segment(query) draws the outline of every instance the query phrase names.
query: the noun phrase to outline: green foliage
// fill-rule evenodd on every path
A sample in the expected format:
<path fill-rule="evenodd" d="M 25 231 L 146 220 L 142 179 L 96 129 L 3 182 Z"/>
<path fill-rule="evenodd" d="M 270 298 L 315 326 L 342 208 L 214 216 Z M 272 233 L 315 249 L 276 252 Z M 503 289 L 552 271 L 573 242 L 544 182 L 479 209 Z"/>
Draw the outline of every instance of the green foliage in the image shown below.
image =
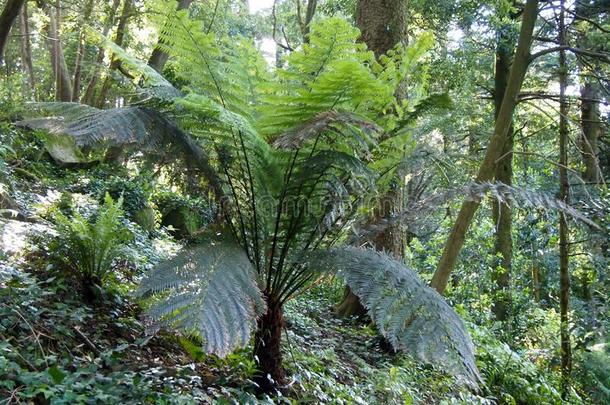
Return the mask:
<path fill-rule="evenodd" d="M 128 238 L 128 234 L 121 221 L 123 213 L 121 206 L 123 201 L 120 197 L 116 202 L 106 193 L 105 201 L 96 214 L 94 219 L 85 217 L 76 210 L 70 218 L 59 211 L 55 212 L 54 218 L 59 234 L 60 251 L 69 266 L 77 272 L 86 289 L 95 285 L 101 286 L 109 277 L 112 263 L 119 253 L 123 244 Z"/>
<path fill-rule="evenodd" d="M 513 404 L 525 403 L 548 404 L 554 404 L 562 402 L 561 395 L 557 389 L 556 381 L 548 381 L 546 377 L 540 373 L 536 366 L 521 354 L 514 351 L 505 343 L 500 342 L 490 333 L 481 329 L 476 329 L 474 337 L 479 347 L 478 360 L 488 388 L 492 393 L 500 393 L 498 398 L 502 403 Z"/>
<path fill-rule="evenodd" d="M 213 218 L 214 208 L 209 201 L 198 198 L 187 198 L 177 193 L 169 192 L 160 192 L 153 195 L 153 200 L 161 215 L 161 224 L 167 227 L 171 227 L 175 229 L 174 235 L 191 237 L 211 222 Z"/>
<path fill-rule="evenodd" d="M 481 380 L 474 358 L 474 347 L 467 331 L 460 318 L 438 293 L 423 283 L 414 272 L 399 262 L 377 251 L 354 248 L 343 248 L 322 252 L 314 261 L 314 268 L 322 270 L 337 272 L 360 299 L 383 336 L 388 339 L 394 349 L 408 352 L 420 361 L 441 366 L 448 372 L 464 378 L 465 382 L 477 387 Z"/>
<path fill-rule="evenodd" d="M 187 248 L 174 258 L 157 266 L 141 283 L 138 292 L 141 297 L 157 293 L 157 297 L 147 309 L 147 315 L 156 321 L 155 329 L 164 326 L 171 326 L 188 334 L 196 334 L 202 338 L 206 351 L 223 357 L 236 348 L 245 346 L 249 341 L 251 331 L 256 324 L 256 318 L 264 312 L 265 305 L 255 281 L 255 273 L 249 260 L 240 247 L 229 242 L 212 242 Z"/>

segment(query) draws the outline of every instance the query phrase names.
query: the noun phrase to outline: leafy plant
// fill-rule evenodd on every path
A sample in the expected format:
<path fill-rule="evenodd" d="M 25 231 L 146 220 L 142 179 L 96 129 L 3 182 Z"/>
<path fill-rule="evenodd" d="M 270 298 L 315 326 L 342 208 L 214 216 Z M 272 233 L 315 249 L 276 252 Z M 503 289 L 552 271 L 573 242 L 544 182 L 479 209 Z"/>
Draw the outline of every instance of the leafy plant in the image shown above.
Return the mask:
<path fill-rule="evenodd" d="M 109 277 L 112 262 L 118 254 L 122 245 L 128 239 L 128 234 L 121 223 L 123 212 L 121 207 L 123 198 L 119 198 L 116 202 L 106 193 L 105 201 L 93 219 L 85 217 L 76 210 L 70 218 L 57 210 L 53 216 L 59 233 L 59 240 L 63 247 L 60 252 L 65 256 L 65 260 L 70 267 L 76 271 L 81 282 L 87 298 L 92 299 L 97 295 L 97 291 Z"/>

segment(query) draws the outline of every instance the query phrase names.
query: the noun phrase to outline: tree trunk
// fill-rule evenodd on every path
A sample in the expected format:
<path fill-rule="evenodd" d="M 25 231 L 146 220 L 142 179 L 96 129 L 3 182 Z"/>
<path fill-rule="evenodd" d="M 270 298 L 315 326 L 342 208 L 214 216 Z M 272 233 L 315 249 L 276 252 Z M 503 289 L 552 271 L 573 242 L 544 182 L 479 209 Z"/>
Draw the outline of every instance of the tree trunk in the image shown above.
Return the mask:
<path fill-rule="evenodd" d="M 407 2 L 402 0 L 358 0 L 356 7 L 356 23 L 361 32 L 361 39 L 374 53 L 377 59 L 399 43 L 407 44 L 408 40 L 406 21 L 407 13 Z M 402 257 L 404 248 L 398 226 L 390 226 L 370 241 L 375 249 L 388 252 L 398 259 Z M 364 316 L 367 312 L 357 296 L 346 286 L 344 297 L 335 309 L 338 316 L 345 317 L 355 316 L 360 317 Z M 388 216 L 392 213 L 397 195 L 395 191 L 390 191 L 382 199 L 371 220 L 376 223 Z"/>
<path fill-rule="evenodd" d="M 123 46 L 127 25 L 131 12 L 132 0 L 124 0 L 123 8 L 119 20 L 114 41 L 115 44 L 121 47 Z M 121 61 L 113 56 L 109 68 L 109 73 L 104 81 L 97 100 L 96 106 L 99 108 L 103 108 L 109 90 L 112 83 L 112 72 L 118 69 Z"/>
<path fill-rule="evenodd" d="M 305 20 L 303 20 L 301 15 L 300 0 L 297 0 L 297 15 L 301 32 L 303 43 L 309 43 L 309 39 L 310 25 L 315 13 L 317 6 L 317 0 L 308 0 L 307 5 L 306 11 Z"/>
<path fill-rule="evenodd" d="M 496 160 L 500 157 L 510 129 L 518 95 L 521 88 L 530 59 L 530 51 L 534 28 L 538 12 L 538 0 L 528 0 L 523 11 L 523 18 L 518 43 L 501 107 L 496 120 L 494 131 L 489 143 L 484 160 L 474 181 L 483 182 L 492 180 L 495 173 Z M 465 236 L 480 203 L 472 201 L 465 201 L 462 205 L 456 221 L 445 245 L 444 250 L 430 285 L 442 294 L 446 287 L 464 242 Z"/>
<path fill-rule="evenodd" d="M 8 40 L 11 28 L 17 17 L 25 1 L 26 0 L 8 0 L 0 16 L 0 64 L 4 63 L 3 62 L 4 49 Z"/>
<path fill-rule="evenodd" d="M 22 65 L 28 79 L 28 83 L 31 100 L 35 100 L 36 86 L 32 58 L 30 34 L 28 16 L 27 1 L 23 6 L 20 16 L 21 53 Z"/>
<path fill-rule="evenodd" d="M 73 88 L 72 99 L 75 101 L 79 99 L 79 94 L 81 85 L 82 65 L 83 56 L 85 43 L 85 35 L 82 29 L 79 29 L 76 55 L 72 88 Z M 83 18 L 80 24 L 88 24 L 90 18 L 93 11 L 94 0 L 89 0 L 85 6 Z"/>
<path fill-rule="evenodd" d="M 163 40 L 159 39 L 158 43 L 155 47 L 148 61 L 148 65 L 157 71 L 157 72 L 162 73 L 163 69 L 169 58 L 169 55 L 159 47 L 159 44 L 163 44 Z M 193 0 L 178 0 L 178 2 L 176 10 L 178 11 L 186 9 L 189 7 Z"/>
<path fill-rule="evenodd" d="M 406 43 L 408 36 L 406 20 L 408 4 L 407 0 L 358 0 L 356 7 L 356 24 L 361 32 L 361 39 L 374 53 L 377 59 L 399 43 Z"/>
<path fill-rule="evenodd" d="M 582 130 L 581 147 L 583 160 L 585 169 L 582 175 L 584 180 L 591 183 L 598 184 L 602 181 L 601 174 L 598 158 L 599 150 L 598 144 L 602 131 L 602 123 L 599 106 L 599 102 L 601 95 L 597 84 L 590 79 L 586 78 L 581 88 L 581 126 Z"/>
<path fill-rule="evenodd" d="M 255 377 L 255 381 L 259 386 L 259 391 L 263 393 L 269 393 L 280 387 L 285 381 L 285 375 L 282 363 L 281 342 L 281 336 L 284 325 L 283 313 L 281 304 L 275 300 L 268 297 L 267 302 L 267 311 L 258 321 L 258 325 L 254 340 L 254 355 L 255 359 L 258 363 L 258 372 Z"/>
<path fill-rule="evenodd" d="M 99 81 L 99 77 L 101 66 L 104 61 L 105 50 L 103 46 L 100 46 L 90 78 L 85 93 L 80 101 L 85 104 L 93 105 L 95 98 L 95 89 Z M 106 37 L 110 31 L 114 24 L 116 13 L 120 4 L 120 0 L 114 0 L 109 12 L 108 18 L 102 32 L 103 36 Z"/>
<path fill-rule="evenodd" d="M 566 399 L 569 392 L 569 382 L 571 370 L 571 348 L 568 313 L 569 309 L 569 291 L 570 287 L 569 270 L 569 233 L 567 219 L 565 215 L 561 212 L 559 225 L 560 271 L 560 316 L 561 354 L 562 398 Z M 568 205 L 569 201 L 569 184 L 567 172 L 568 159 L 567 154 L 567 146 L 569 133 L 568 122 L 569 105 L 566 94 L 568 75 L 565 50 L 560 50 L 559 55 L 560 114 L 559 119 L 559 164 L 560 188 L 559 199 Z M 564 0 L 560 1 L 559 29 L 559 45 L 566 46 L 565 7 Z"/>
<path fill-rule="evenodd" d="M 500 203 L 492 201 L 492 216 L 496 229 L 494 252 L 501 257 L 499 264 L 494 268 L 493 277 L 494 299 L 492 310 L 498 320 L 505 321 L 508 317 L 508 312 L 511 304 L 510 293 L 510 277 L 512 254 L 512 238 L 511 234 L 512 222 L 512 215 L 510 203 Z M 509 77 L 512 54 L 515 45 L 510 30 L 510 25 L 504 25 L 499 28 L 497 35 L 497 42 L 494 79 L 495 83 L 494 97 L 495 119 L 499 115 Z M 513 163 L 513 130 L 512 120 L 501 154 L 501 158 L 496 167 L 494 176 L 496 181 L 509 185 L 512 185 Z"/>
<path fill-rule="evenodd" d="M 57 0 L 53 7 L 43 6 L 47 11 L 49 18 L 47 26 L 48 46 L 50 51 L 52 68 L 55 81 L 55 101 L 69 102 L 72 101 L 72 89 L 71 82 L 66 63 L 61 42 L 60 33 L 60 25 L 61 17 L 59 0 Z"/>

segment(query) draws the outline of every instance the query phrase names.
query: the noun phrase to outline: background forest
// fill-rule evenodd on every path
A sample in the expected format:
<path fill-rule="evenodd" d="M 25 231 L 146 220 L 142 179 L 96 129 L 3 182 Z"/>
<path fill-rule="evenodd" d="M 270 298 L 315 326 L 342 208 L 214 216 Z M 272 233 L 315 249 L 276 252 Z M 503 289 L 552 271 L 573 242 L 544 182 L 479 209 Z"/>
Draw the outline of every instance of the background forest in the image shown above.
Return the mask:
<path fill-rule="evenodd" d="M 610 190 L 609 72 L 610 56 L 610 2 L 603 0 L 486 0 L 71 0 L 0 0 L 0 404 L 130 403 L 309 404 L 503 404 L 610 403 Z"/>

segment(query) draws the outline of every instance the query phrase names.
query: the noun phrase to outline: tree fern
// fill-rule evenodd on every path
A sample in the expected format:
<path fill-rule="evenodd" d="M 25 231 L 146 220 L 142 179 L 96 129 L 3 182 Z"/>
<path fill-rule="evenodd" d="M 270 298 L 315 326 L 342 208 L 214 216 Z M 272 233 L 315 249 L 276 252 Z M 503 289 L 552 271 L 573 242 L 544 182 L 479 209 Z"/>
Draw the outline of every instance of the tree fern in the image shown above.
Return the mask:
<path fill-rule="evenodd" d="M 153 327 L 171 326 L 188 334 L 196 334 L 202 337 L 207 352 L 216 354 L 222 357 L 238 347 L 242 347 L 249 343 L 251 330 L 255 328 L 257 317 L 264 312 L 265 306 L 258 288 L 254 268 L 240 246 L 228 241 L 203 243 L 185 248 L 176 257 L 159 265 L 143 279 L 138 290 L 138 295 L 153 298 L 145 313 L 154 321 Z"/>
<path fill-rule="evenodd" d="M 395 349 L 409 353 L 422 362 L 433 364 L 464 380 L 475 387 L 482 381 L 474 359 L 474 347 L 467 331 L 460 318 L 438 293 L 423 283 L 415 273 L 403 264 L 382 253 L 371 250 L 352 247 L 347 247 L 318 252 L 311 266 L 320 271 L 335 272 L 343 278 L 355 294 L 359 296 L 375 324 Z"/>

